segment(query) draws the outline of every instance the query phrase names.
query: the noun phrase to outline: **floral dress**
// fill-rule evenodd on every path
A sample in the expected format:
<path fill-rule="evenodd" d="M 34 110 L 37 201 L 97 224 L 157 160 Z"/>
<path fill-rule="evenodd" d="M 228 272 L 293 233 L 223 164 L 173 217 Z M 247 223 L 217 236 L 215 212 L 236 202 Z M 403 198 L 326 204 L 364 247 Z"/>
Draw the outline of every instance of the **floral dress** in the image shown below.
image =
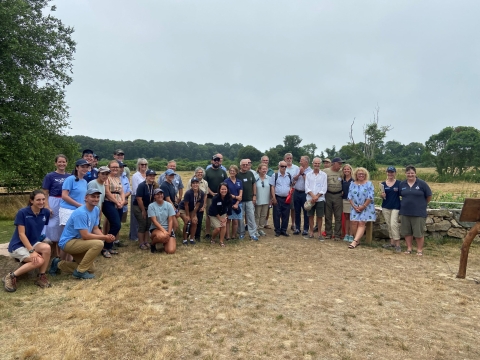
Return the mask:
<path fill-rule="evenodd" d="M 369 181 L 364 184 L 355 184 L 355 182 L 351 182 L 348 195 L 348 200 L 352 200 L 355 205 L 359 206 L 365 203 L 369 199 L 371 200 L 370 204 L 361 212 L 359 213 L 354 210 L 352 206 L 349 220 L 354 221 L 375 221 L 376 217 L 374 201 L 374 188 L 372 183 Z"/>

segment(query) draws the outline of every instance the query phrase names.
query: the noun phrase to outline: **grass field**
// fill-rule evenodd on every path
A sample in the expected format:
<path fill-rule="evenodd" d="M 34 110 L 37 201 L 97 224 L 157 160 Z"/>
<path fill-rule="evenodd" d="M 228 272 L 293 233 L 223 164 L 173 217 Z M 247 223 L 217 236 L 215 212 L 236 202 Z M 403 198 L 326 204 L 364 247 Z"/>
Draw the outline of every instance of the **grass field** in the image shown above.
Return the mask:
<path fill-rule="evenodd" d="M 33 280 L 22 280 L 16 293 L 0 292 L 0 359 L 342 359 L 479 359 L 478 339 L 480 310 L 478 299 L 479 287 L 471 279 L 480 277 L 480 257 L 478 244 L 472 246 L 467 280 L 454 279 L 459 257 L 459 242 L 439 244 L 429 240 L 423 256 L 396 254 L 376 246 L 347 250 L 345 242 L 320 242 L 299 237 L 274 238 L 271 232 L 258 243 L 247 241 L 229 242 L 225 248 L 203 242 L 193 247 L 180 247 L 175 255 L 153 254 L 140 250 L 132 243 L 112 259 L 97 258 L 97 280 L 80 281 L 63 274 L 53 278 L 53 288 L 43 290 L 33 285 Z"/>
<path fill-rule="evenodd" d="M 478 300 L 479 285 L 473 280 L 480 279 L 480 244 L 474 243 L 471 248 L 466 280 L 455 279 L 460 253 L 460 241 L 427 241 L 423 256 L 397 254 L 381 248 L 381 243 L 349 250 L 344 242 L 306 240 L 297 236 L 275 238 L 271 230 L 257 244 L 248 240 L 229 242 L 225 248 L 203 242 L 193 246 L 179 247 L 175 255 L 155 254 L 137 249 L 136 243 L 126 240 L 127 226 L 120 235 L 128 247 L 120 248 L 120 254 L 111 259 L 97 258 L 96 280 L 80 281 L 63 274 L 51 279 L 54 287 L 43 290 L 32 284 L 34 280 L 22 279 L 16 293 L 0 292 L 0 359 L 344 359 L 480 359 L 478 342 L 480 307 Z M 13 228 L 12 221 L 0 221 L 0 242 L 8 241 Z"/>

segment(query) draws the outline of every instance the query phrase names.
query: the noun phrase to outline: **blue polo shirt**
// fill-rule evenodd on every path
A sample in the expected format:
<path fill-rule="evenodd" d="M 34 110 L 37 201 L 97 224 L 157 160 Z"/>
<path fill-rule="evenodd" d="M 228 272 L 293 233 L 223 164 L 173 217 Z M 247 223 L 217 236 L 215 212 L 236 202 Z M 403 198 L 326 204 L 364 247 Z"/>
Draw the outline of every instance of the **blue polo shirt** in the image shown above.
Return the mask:
<path fill-rule="evenodd" d="M 39 215 L 35 215 L 30 206 L 23 208 L 18 211 L 14 221 L 14 225 L 16 226 L 15 230 L 8 247 L 8 251 L 12 252 L 19 248 L 24 247 L 24 246 L 19 237 L 18 226 L 21 225 L 25 227 L 25 234 L 29 241 L 31 245 L 33 245 L 41 240 L 40 239 L 44 226 L 49 224 L 48 223 L 50 215 L 50 211 L 43 208 L 40 212 Z"/>
<path fill-rule="evenodd" d="M 77 181 L 75 181 L 75 176 L 70 176 L 65 179 L 62 186 L 62 190 L 69 190 L 69 196 L 78 203 L 83 204 L 85 200 L 85 196 L 87 191 L 87 181 L 84 179 L 80 179 Z M 78 208 L 68 203 L 62 199 L 60 203 L 60 207 L 73 210 Z"/>
<path fill-rule="evenodd" d="M 48 190 L 49 192 L 49 196 L 56 197 L 61 197 L 62 193 L 62 186 L 65 179 L 73 175 L 69 174 L 62 174 L 55 172 L 51 172 L 46 175 L 43 181 L 42 185 L 42 189 Z"/>
<path fill-rule="evenodd" d="M 400 184 L 401 184 L 400 180 L 396 180 L 393 186 L 389 187 L 388 185 L 387 187 L 386 181 L 382 182 L 386 194 L 386 198 L 382 201 L 382 208 L 393 210 L 399 210 L 400 208 Z"/>
<path fill-rule="evenodd" d="M 67 222 L 60 238 L 59 243 L 59 247 L 63 249 L 68 241 L 75 239 L 81 239 L 80 230 L 86 230 L 90 233 L 92 233 L 94 227 L 99 225 L 99 220 L 100 210 L 95 206 L 93 210 L 89 211 L 87 207 L 84 205 L 74 210 Z"/>
<path fill-rule="evenodd" d="M 402 181 L 399 186 L 400 187 L 401 205 L 399 215 L 422 217 L 427 218 L 427 200 L 426 202 L 427 197 L 431 196 L 432 194 L 431 190 L 426 182 L 417 178 L 415 182 L 411 188 L 408 184 L 406 180 Z"/>
<path fill-rule="evenodd" d="M 269 185 L 274 186 L 275 188 L 275 194 L 282 197 L 286 197 L 289 194 L 291 182 L 291 177 L 287 174 L 289 173 L 285 172 L 285 175 L 281 175 L 279 172 L 277 180 L 275 174 L 269 179 Z"/>

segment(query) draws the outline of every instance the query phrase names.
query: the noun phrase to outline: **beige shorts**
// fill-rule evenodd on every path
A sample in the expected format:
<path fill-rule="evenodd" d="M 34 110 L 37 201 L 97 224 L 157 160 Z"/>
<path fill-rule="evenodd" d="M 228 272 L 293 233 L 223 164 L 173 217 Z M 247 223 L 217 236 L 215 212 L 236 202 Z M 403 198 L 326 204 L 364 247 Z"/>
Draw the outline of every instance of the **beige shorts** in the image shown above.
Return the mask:
<path fill-rule="evenodd" d="M 404 236 L 412 236 L 416 238 L 420 238 L 424 237 L 424 232 L 426 221 L 426 219 L 422 217 L 406 216 L 402 215 L 401 218 L 400 233 Z"/>
<path fill-rule="evenodd" d="M 210 218 L 211 224 L 213 227 L 214 228 L 218 228 L 223 227 L 225 226 L 225 222 L 222 227 L 222 224 L 219 219 L 215 216 L 209 216 Z M 222 219 L 226 218 L 226 216 L 228 215 L 224 214 L 220 216 Z"/>
<path fill-rule="evenodd" d="M 13 258 L 18 260 L 22 263 L 25 259 L 30 257 L 30 254 L 27 248 L 23 247 L 21 247 L 8 254 Z M 35 248 L 41 242 L 37 242 L 31 247 Z"/>
<path fill-rule="evenodd" d="M 351 212 L 351 204 L 349 200 L 347 199 L 343 199 L 343 213 L 345 213 L 350 214 Z"/>

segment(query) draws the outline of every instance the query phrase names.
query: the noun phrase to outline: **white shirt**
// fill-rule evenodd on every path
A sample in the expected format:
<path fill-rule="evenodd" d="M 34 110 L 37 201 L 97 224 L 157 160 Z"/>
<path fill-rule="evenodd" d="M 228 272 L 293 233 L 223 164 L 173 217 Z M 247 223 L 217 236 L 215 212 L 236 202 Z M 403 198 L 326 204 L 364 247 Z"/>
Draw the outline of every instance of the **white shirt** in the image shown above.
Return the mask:
<path fill-rule="evenodd" d="M 324 172 L 320 170 L 318 174 L 313 171 L 307 174 L 305 182 L 305 189 L 306 197 L 307 201 L 312 199 L 308 192 L 312 192 L 315 196 L 320 193 L 323 194 L 316 202 L 325 201 L 325 194 L 327 191 L 327 176 Z"/>

